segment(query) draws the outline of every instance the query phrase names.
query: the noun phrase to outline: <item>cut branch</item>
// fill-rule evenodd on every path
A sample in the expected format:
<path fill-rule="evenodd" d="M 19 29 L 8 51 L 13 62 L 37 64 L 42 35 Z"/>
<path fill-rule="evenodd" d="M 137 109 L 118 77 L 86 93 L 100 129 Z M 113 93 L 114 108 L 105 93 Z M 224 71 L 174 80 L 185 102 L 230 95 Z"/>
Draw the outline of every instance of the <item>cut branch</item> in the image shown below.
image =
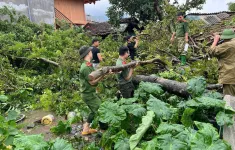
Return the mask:
<path fill-rule="evenodd" d="M 133 78 L 134 82 L 138 82 L 138 83 L 142 81 L 147 82 L 157 83 L 161 85 L 163 89 L 169 92 L 177 95 L 183 97 L 189 97 L 190 95 L 187 91 L 187 84 L 185 83 L 172 80 L 162 78 L 154 76 L 150 76 L 138 75 Z M 212 83 L 212 85 L 208 85 L 207 88 L 208 90 L 212 90 L 216 89 L 217 90 L 222 88 L 222 85 L 218 84 L 213 85 Z"/>
<path fill-rule="evenodd" d="M 110 70 L 115 73 L 122 71 L 127 68 L 131 68 L 135 66 L 136 66 L 137 63 L 141 64 L 139 65 L 144 65 L 154 63 L 159 63 L 165 66 L 166 66 L 166 63 L 159 59 L 153 59 L 151 60 L 145 61 L 141 61 L 131 62 L 127 64 L 120 66 L 110 66 L 104 67 L 92 72 L 93 73 L 89 74 L 89 78 L 90 80 L 94 80 L 100 77 L 105 75 L 105 74 L 109 73 Z"/>

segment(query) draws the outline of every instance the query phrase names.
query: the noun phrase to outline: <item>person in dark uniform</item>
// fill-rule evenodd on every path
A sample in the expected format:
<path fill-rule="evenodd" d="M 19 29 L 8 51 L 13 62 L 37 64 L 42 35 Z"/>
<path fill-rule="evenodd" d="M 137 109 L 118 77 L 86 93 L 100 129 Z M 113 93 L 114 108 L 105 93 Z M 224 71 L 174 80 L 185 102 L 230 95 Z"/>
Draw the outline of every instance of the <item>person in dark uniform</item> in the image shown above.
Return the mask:
<path fill-rule="evenodd" d="M 130 56 L 131 60 L 135 60 L 136 52 L 136 48 L 137 50 L 138 44 L 139 42 L 137 37 L 131 36 L 127 36 L 126 38 L 127 42 L 127 46 L 129 50 L 130 54 Z"/>
<path fill-rule="evenodd" d="M 99 45 L 99 40 L 97 39 L 93 39 L 92 41 L 92 45 L 93 49 L 92 50 L 93 58 L 93 62 L 92 63 L 95 70 L 98 69 L 100 62 L 103 60 L 100 52 L 100 49 L 98 49 Z"/>

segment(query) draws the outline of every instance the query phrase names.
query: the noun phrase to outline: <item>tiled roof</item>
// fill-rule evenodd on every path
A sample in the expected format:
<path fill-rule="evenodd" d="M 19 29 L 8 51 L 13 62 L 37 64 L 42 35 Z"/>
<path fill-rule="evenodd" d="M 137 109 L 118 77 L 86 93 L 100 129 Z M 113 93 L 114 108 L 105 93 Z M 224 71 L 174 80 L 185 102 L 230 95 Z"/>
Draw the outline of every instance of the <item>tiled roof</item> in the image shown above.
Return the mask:
<path fill-rule="evenodd" d="M 100 23 L 87 23 L 84 27 L 84 29 L 90 33 L 92 35 L 106 35 L 112 33 L 116 32 L 115 31 L 113 27 L 107 22 L 104 22 Z"/>
<path fill-rule="evenodd" d="M 210 26 L 211 25 L 217 24 L 218 23 L 225 19 L 229 18 L 230 16 L 235 15 L 235 12 L 218 12 L 214 13 L 191 13 L 186 15 L 187 18 L 191 20 L 203 20 L 206 24 Z"/>

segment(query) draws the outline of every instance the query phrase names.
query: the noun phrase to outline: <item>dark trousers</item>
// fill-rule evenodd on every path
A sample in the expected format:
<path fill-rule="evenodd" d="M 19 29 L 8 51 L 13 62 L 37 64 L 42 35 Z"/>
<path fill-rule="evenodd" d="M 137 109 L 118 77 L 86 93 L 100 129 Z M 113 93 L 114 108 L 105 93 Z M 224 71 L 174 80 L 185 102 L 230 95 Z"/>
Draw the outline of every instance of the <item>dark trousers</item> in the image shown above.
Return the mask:
<path fill-rule="evenodd" d="M 119 84 L 119 89 L 123 98 L 130 98 L 134 97 L 134 86 L 132 82 L 129 82 L 125 84 Z"/>
<path fill-rule="evenodd" d="M 136 55 L 134 51 L 130 51 L 130 56 L 131 60 L 134 60 Z"/>

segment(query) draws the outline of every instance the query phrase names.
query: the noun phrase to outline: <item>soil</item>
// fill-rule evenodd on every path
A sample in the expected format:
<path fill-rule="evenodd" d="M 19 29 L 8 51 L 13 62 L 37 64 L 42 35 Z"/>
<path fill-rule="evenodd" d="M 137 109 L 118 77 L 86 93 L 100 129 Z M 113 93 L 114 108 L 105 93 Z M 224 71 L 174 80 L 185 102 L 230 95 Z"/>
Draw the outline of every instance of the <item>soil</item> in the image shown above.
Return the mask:
<path fill-rule="evenodd" d="M 21 129 L 24 133 L 29 135 L 36 134 L 43 134 L 45 139 L 45 140 L 49 141 L 55 139 L 57 136 L 50 132 L 50 128 L 57 125 L 57 124 L 60 120 L 65 121 L 65 118 L 60 116 L 56 116 L 56 114 L 52 112 L 48 111 L 40 110 L 34 110 L 29 112 L 23 113 L 27 116 L 26 117 L 23 121 L 18 124 L 24 127 Z M 48 125 L 42 125 L 40 122 L 42 118 L 43 117 L 49 114 L 51 114 L 53 115 L 55 119 L 53 120 L 52 124 Z M 27 129 L 27 126 L 31 125 L 34 124 L 35 126 L 33 128 Z"/>

